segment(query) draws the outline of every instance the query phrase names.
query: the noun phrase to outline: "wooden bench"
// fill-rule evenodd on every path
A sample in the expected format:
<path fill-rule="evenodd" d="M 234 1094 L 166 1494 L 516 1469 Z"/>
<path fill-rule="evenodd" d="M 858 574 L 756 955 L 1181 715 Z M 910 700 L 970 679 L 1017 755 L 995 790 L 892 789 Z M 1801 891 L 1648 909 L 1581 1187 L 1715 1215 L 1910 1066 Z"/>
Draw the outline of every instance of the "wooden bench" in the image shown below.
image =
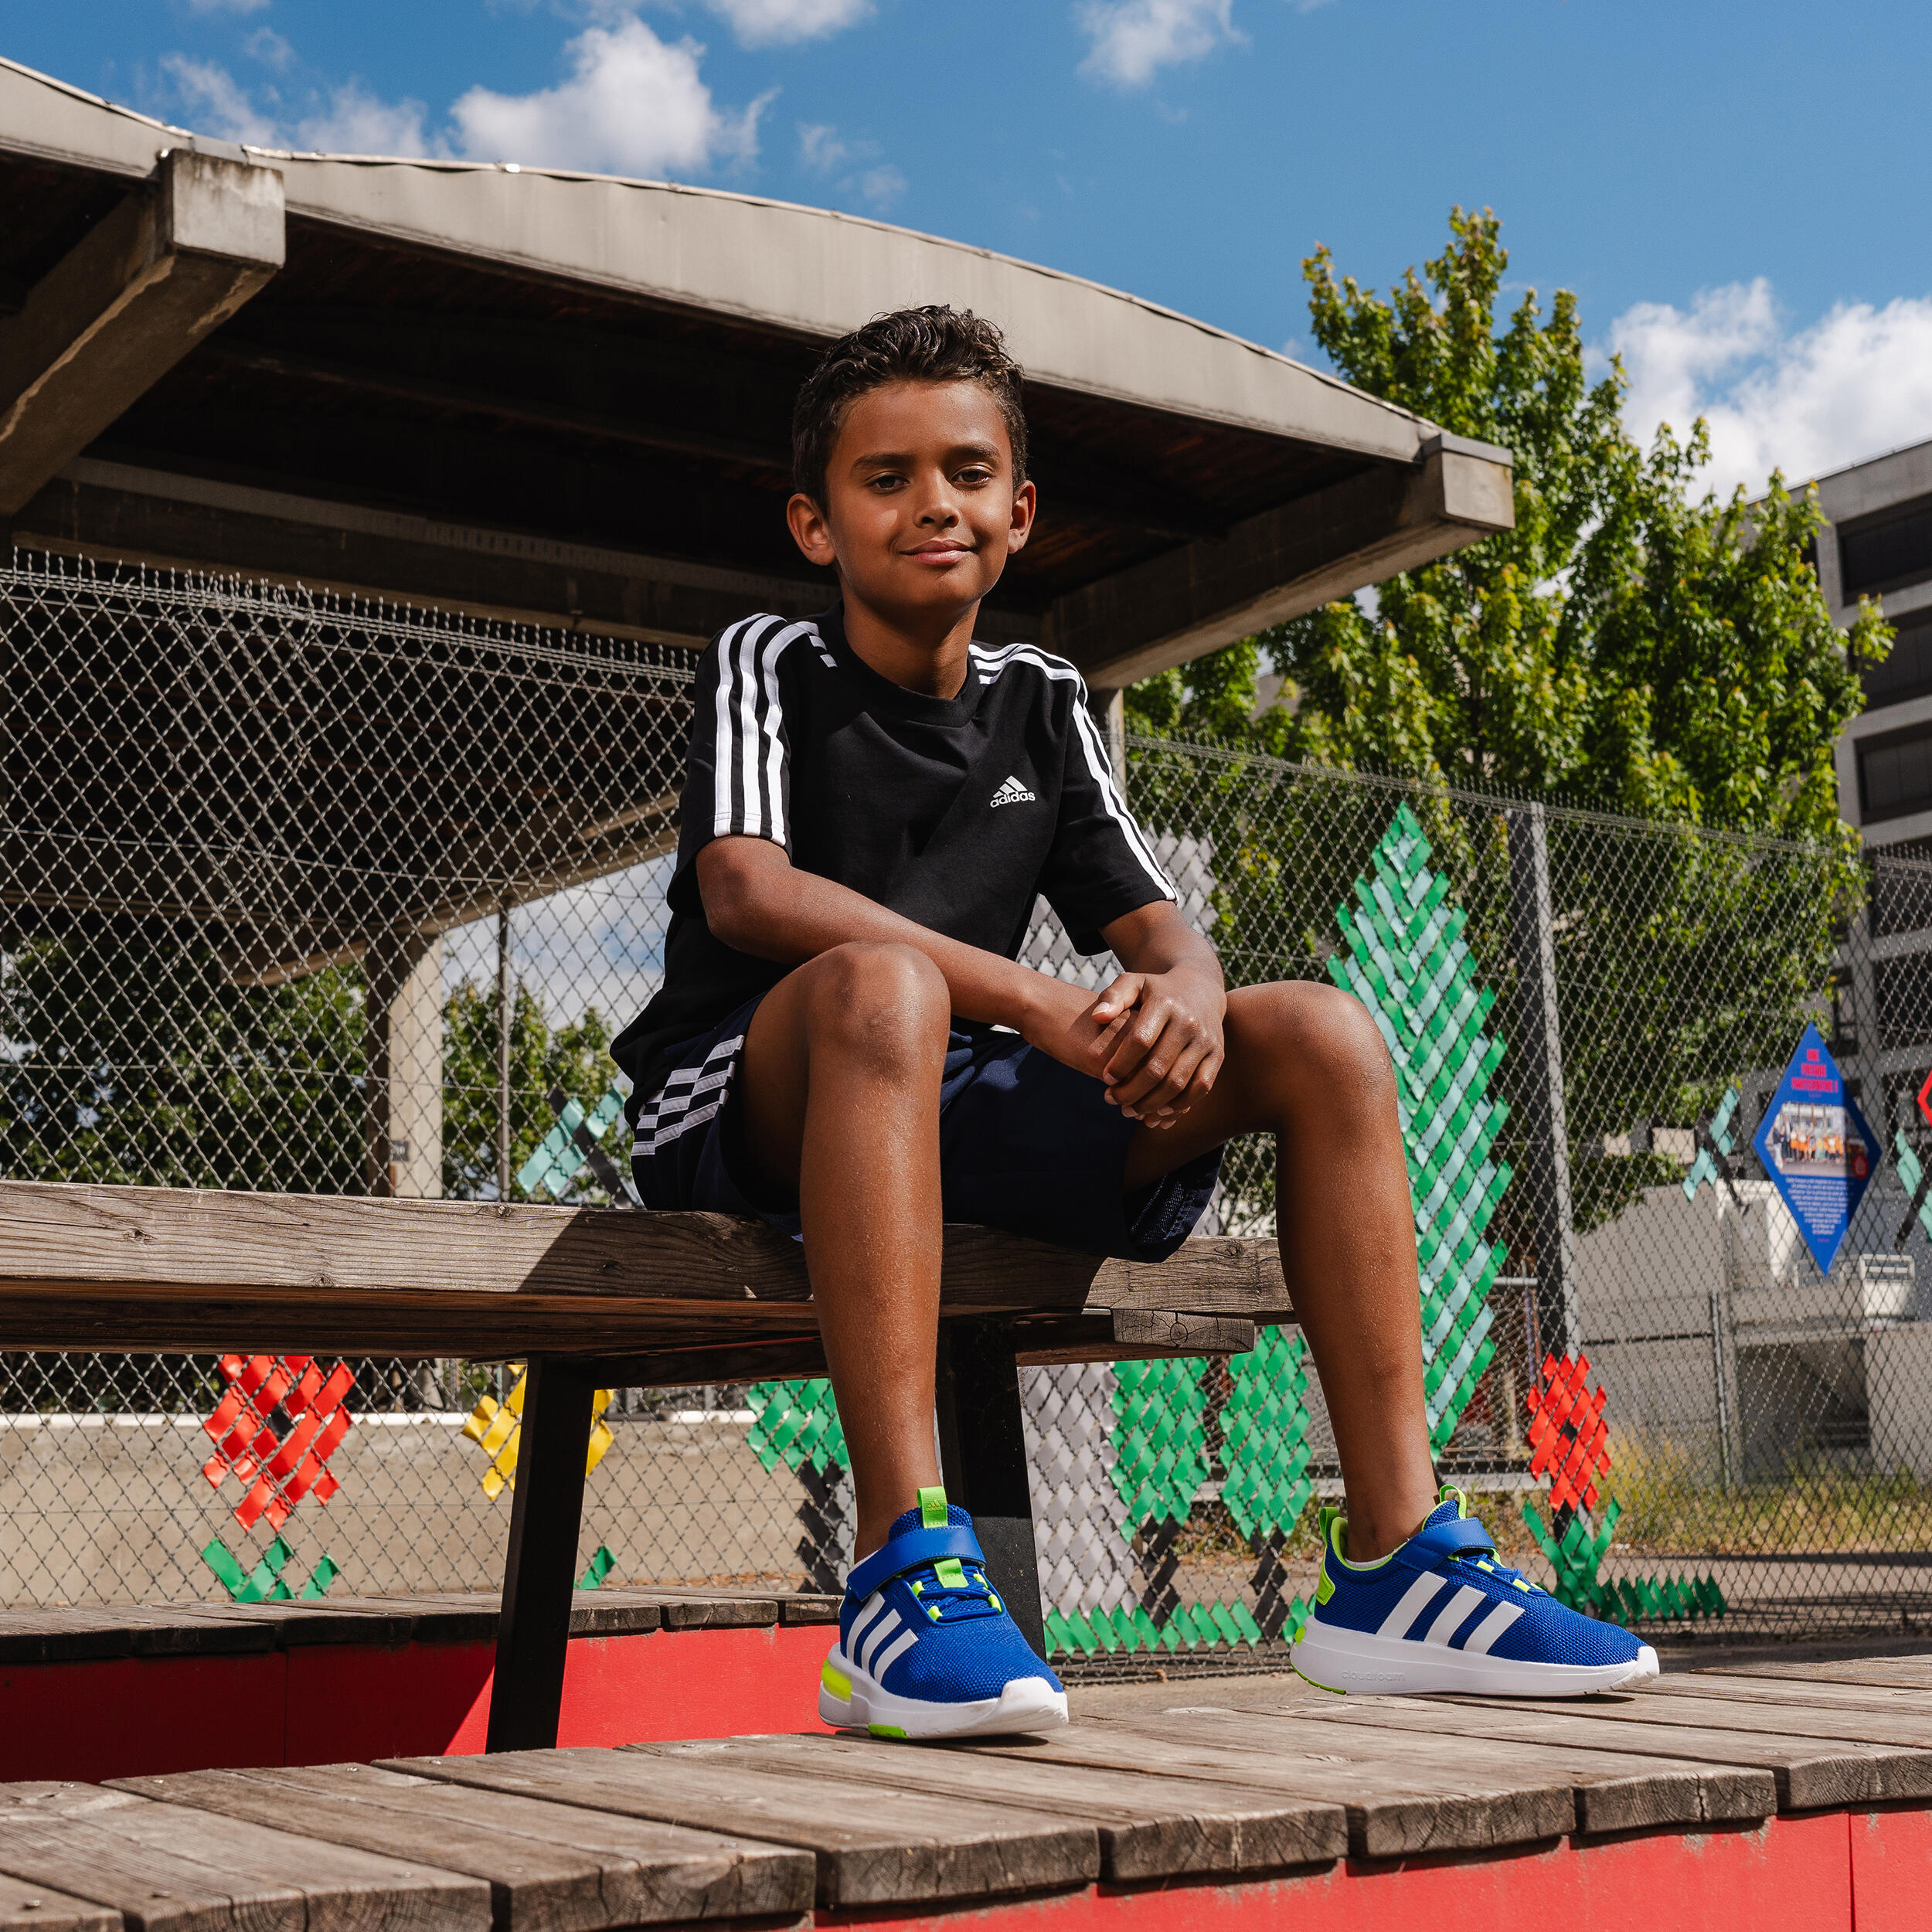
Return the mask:
<path fill-rule="evenodd" d="M 556 1743 L 594 1389 L 758 1380 L 825 1372 L 801 1248 L 760 1223 L 715 1216 L 581 1208 L 0 1182 L 0 1347 L 17 1349 L 327 1354 L 526 1361 L 529 1364 L 489 1724 L 492 1750 L 548 1747 Z M 1274 1243 L 1223 1238 L 1194 1240 L 1158 1266 L 1100 1259 L 975 1227 L 946 1230 L 939 1358 L 939 1437 L 948 1495 L 974 1515 L 992 1580 L 1036 1647 L 1043 1636 L 1017 1368 L 1034 1363 L 1244 1352 L 1259 1324 L 1293 1320 Z"/>

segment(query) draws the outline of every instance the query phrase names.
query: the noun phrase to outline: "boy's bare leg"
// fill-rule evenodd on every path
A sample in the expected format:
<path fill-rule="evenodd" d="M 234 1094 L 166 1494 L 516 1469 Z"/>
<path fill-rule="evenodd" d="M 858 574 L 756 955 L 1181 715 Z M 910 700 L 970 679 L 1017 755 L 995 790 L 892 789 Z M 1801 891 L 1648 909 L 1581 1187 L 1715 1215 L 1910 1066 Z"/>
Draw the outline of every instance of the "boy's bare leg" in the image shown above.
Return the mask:
<path fill-rule="evenodd" d="M 908 946 L 854 943 L 834 947 L 791 973 L 761 1002 L 750 1027 L 740 1071 L 745 1150 L 767 1185 L 798 1192 L 814 1298 L 850 1458 L 856 1499 L 855 1555 L 881 1546 L 893 1518 L 917 1504 L 918 1488 L 940 1482 L 934 1440 L 934 1398 L 942 1232 L 938 1097 L 950 1025 L 950 995 L 937 967 Z"/>
<path fill-rule="evenodd" d="M 1437 1495 L 1426 1428 L 1414 1222 L 1396 1104 L 1395 1074 L 1383 1042 L 1365 1009 L 1345 993 L 1315 983 L 1286 982 L 1233 991 L 1226 997 L 1225 1063 L 1213 1090 L 1165 1129 L 1142 1126 L 1128 1148 L 1125 1185 L 1138 1186 L 1239 1133 L 1273 1131 L 1277 1136 L 1277 1220 L 1284 1271 L 1327 1402 L 1345 1482 L 1349 1557 L 1359 1562 L 1383 1556 L 1420 1526 Z"/>

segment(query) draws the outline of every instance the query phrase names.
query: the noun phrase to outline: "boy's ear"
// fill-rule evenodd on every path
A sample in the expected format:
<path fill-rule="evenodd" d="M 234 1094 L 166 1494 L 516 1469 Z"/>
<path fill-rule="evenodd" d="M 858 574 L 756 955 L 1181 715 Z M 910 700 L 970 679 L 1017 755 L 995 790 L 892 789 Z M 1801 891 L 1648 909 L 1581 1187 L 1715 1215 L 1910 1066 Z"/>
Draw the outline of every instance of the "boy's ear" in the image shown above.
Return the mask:
<path fill-rule="evenodd" d="M 811 497 L 801 492 L 793 495 L 787 506 L 787 520 L 795 543 L 809 561 L 822 567 L 833 567 L 837 561 L 828 519 L 821 509 Z"/>

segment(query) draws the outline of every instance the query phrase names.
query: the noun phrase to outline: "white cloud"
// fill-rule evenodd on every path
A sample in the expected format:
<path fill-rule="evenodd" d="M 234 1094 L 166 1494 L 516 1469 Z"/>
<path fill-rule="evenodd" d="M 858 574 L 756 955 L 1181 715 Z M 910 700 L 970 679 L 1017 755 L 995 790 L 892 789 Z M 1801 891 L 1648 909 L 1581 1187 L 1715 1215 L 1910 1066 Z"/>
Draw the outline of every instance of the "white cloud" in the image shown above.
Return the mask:
<path fill-rule="evenodd" d="M 726 21 L 740 45 L 750 47 L 794 43 L 828 36 L 866 19 L 872 11 L 872 0 L 706 0 L 711 12 Z"/>
<path fill-rule="evenodd" d="M 1699 293 L 1687 312 L 1665 304 L 1638 304 L 1612 323 L 1606 347 L 1622 357 L 1631 383 L 1624 413 L 1632 434 L 1645 444 L 1664 421 L 1681 437 L 1700 414 L 1709 423 L 1713 452 L 1706 478 L 1722 492 L 1740 482 L 1755 494 L 1776 468 L 1794 484 L 1858 460 L 1932 435 L 1932 298 L 1899 298 L 1883 306 L 1840 302 L 1810 327 L 1788 331 L 1765 278 Z"/>
<path fill-rule="evenodd" d="M 1080 0 L 1074 11 L 1077 25 L 1094 43 L 1080 70 L 1124 88 L 1146 86 L 1162 66 L 1202 59 L 1219 46 L 1243 39 L 1231 21 L 1232 0 Z"/>
<path fill-rule="evenodd" d="M 243 43 L 243 51 L 254 60 L 279 72 L 286 70 L 294 60 L 294 49 L 289 42 L 273 29 L 265 26 L 256 30 Z"/>
<path fill-rule="evenodd" d="M 909 184 L 901 170 L 883 160 L 877 145 L 869 141 L 844 139 L 834 124 L 799 123 L 799 162 L 807 171 L 824 176 L 838 176 L 836 189 L 863 200 L 876 212 L 883 213 L 902 196 Z"/>
<path fill-rule="evenodd" d="M 264 147 L 278 145 L 276 125 L 271 117 L 261 113 L 224 68 L 213 61 L 198 61 L 179 53 L 165 56 L 158 64 L 181 100 L 185 119 L 196 131 L 219 139 Z"/>
<path fill-rule="evenodd" d="M 907 185 L 906 179 L 899 169 L 888 164 L 862 172 L 857 182 L 859 193 L 874 208 L 883 212 L 903 196 Z"/>
<path fill-rule="evenodd" d="M 801 164 L 810 172 L 828 175 L 847 159 L 851 149 L 838 136 L 835 126 L 829 124 L 798 124 Z"/>
<path fill-rule="evenodd" d="M 688 38 L 668 45 L 634 16 L 624 16 L 607 26 L 594 25 L 566 45 L 572 76 L 555 87 L 520 97 L 501 94 L 479 87 L 464 94 L 451 108 L 462 151 L 473 158 L 498 159 L 646 176 L 706 169 L 720 160 L 749 160 L 757 153 L 757 123 L 769 94 L 736 113 L 719 109 L 699 73 L 702 47 Z"/>
<path fill-rule="evenodd" d="M 264 10 L 271 4 L 271 0 L 189 0 L 189 10 L 195 14 L 206 15 L 223 12 L 247 15 Z"/>
<path fill-rule="evenodd" d="M 325 153 L 419 158 L 442 149 L 443 143 L 432 143 L 424 131 L 425 105 L 410 98 L 389 104 L 372 94 L 356 80 L 335 90 L 325 111 L 304 119 L 298 124 L 298 145 L 303 148 Z"/>

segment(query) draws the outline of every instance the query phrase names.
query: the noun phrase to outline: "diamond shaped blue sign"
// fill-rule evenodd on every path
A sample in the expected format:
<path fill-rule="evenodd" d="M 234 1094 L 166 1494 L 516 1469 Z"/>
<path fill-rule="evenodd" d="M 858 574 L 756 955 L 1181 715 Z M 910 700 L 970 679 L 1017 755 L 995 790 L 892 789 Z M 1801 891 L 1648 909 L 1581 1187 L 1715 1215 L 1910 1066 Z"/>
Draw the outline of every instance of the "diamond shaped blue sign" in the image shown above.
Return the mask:
<path fill-rule="evenodd" d="M 1879 1144 L 1845 1088 L 1838 1069 L 1815 1026 L 1808 1025 L 1760 1124 L 1753 1143 L 1765 1173 L 1778 1191 L 1821 1273 L 1828 1274 L 1862 1197 L 1874 1176 L 1880 1158 Z"/>

